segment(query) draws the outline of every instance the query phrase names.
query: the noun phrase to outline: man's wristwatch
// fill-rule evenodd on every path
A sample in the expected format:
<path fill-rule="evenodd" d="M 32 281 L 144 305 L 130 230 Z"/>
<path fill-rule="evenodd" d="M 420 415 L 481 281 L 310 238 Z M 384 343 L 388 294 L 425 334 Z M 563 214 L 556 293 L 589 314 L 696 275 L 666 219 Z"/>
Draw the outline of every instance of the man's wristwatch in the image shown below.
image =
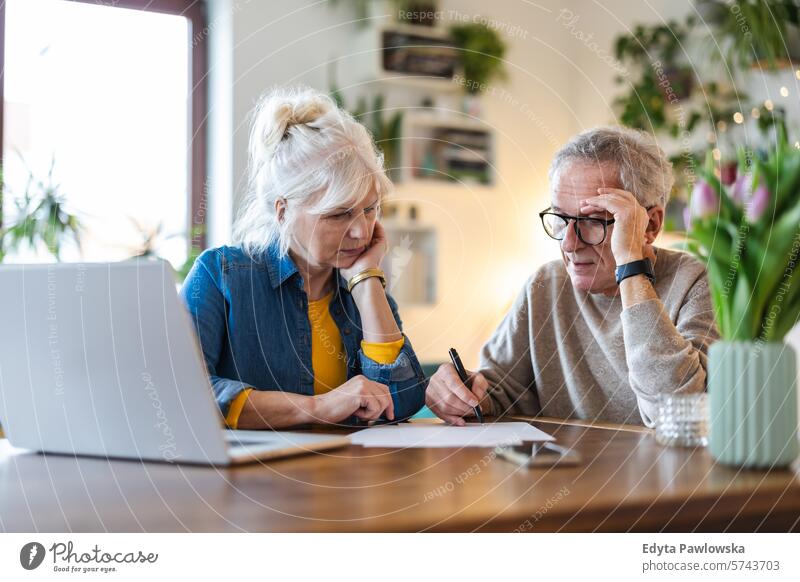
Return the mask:
<path fill-rule="evenodd" d="M 636 275 L 643 274 L 653 283 L 655 279 L 652 263 L 649 257 L 641 260 L 635 261 L 617 266 L 615 272 L 617 286 L 625 279 Z"/>

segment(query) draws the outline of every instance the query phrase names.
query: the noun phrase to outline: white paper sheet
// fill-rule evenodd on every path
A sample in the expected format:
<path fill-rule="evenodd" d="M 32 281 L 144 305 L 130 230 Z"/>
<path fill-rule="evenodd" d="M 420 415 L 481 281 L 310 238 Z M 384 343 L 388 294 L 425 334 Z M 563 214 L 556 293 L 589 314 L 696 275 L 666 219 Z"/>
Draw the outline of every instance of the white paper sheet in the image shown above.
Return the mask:
<path fill-rule="evenodd" d="M 555 440 L 550 435 L 524 422 L 500 422 L 484 424 L 468 424 L 462 427 L 440 424 L 426 424 L 404 423 L 396 425 L 384 425 L 373 427 L 351 434 L 351 443 L 367 447 L 402 448 L 483 447 L 493 447 L 503 445 L 516 445 L 526 441 L 550 441 Z"/>

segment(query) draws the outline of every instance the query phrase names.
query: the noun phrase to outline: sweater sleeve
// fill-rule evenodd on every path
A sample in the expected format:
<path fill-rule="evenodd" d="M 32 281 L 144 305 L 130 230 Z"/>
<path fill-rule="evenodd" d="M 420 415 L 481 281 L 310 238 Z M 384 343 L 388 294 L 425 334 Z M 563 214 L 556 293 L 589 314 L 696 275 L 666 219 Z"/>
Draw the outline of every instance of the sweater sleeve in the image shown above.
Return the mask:
<path fill-rule="evenodd" d="M 517 297 L 512 307 L 481 351 L 479 370 L 490 384 L 489 393 L 492 406 L 492 414 L 501 417 L 511 413 L 532 416 L 539 414 L 540 406 L 538 395 L 536 391 L 531 355 L 529 306 L 530 296 L 529 291 L 532 287 L 532 278 L 526 284 Z"/>
<path fill-rule="evenodd" d="M 655 424 L 659 393 L 690 393 L 704 391 L 706 384 L 707 354 L 710 344 L 718 338 L 706 277 L 702 275 L 689 290 L 674 322 L 660 300 L 650 300 L 631 306 L 621 312 L 626 359 L 629 372 L 629 382 L 637 398 L 640 414 L 645 425 L 651 428 Z"/>

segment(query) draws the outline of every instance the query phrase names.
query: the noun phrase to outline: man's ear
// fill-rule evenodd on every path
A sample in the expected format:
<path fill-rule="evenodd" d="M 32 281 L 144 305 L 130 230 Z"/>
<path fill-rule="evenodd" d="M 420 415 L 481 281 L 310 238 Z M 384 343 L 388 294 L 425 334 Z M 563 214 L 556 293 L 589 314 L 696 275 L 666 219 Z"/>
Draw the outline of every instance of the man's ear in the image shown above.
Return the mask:
<path fill-rule="evenodd" d="M 662 230 L 664 222 L 665 210 L 663 206 L 658 205 L 651 208 L 647 211 L 649 219 L 645 235 L 647 243 L 652 244 Z"/>
<path fill-rule="evenodd" d="M 286 200 L 282 198 L 278 198 L 275 202 L 275 210 L 277 218 L 279 223 L 283 222 L 286 209 Z"/>

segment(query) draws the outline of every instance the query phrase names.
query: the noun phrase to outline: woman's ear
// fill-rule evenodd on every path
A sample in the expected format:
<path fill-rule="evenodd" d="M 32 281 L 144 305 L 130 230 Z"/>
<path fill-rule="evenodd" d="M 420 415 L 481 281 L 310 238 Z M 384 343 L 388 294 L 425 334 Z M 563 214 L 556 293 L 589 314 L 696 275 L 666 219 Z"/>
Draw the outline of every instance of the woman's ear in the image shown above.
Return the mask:
<path fill-rule="evenodd" d="M 651 208 L 647 211 L 649 220 L 645 234 L 646 240 L 648 244 L 652 244 L 655 240 L 663 228 L 665 211 L 663 206 L 658 205 Z"/>
<path fill-rule="evenodd" d="M 275 202 L 275 210 L 277 218 L 279 223 L 283 222 L 286 209 L 286 200 L 282 198 L 278 198 Z"/>

